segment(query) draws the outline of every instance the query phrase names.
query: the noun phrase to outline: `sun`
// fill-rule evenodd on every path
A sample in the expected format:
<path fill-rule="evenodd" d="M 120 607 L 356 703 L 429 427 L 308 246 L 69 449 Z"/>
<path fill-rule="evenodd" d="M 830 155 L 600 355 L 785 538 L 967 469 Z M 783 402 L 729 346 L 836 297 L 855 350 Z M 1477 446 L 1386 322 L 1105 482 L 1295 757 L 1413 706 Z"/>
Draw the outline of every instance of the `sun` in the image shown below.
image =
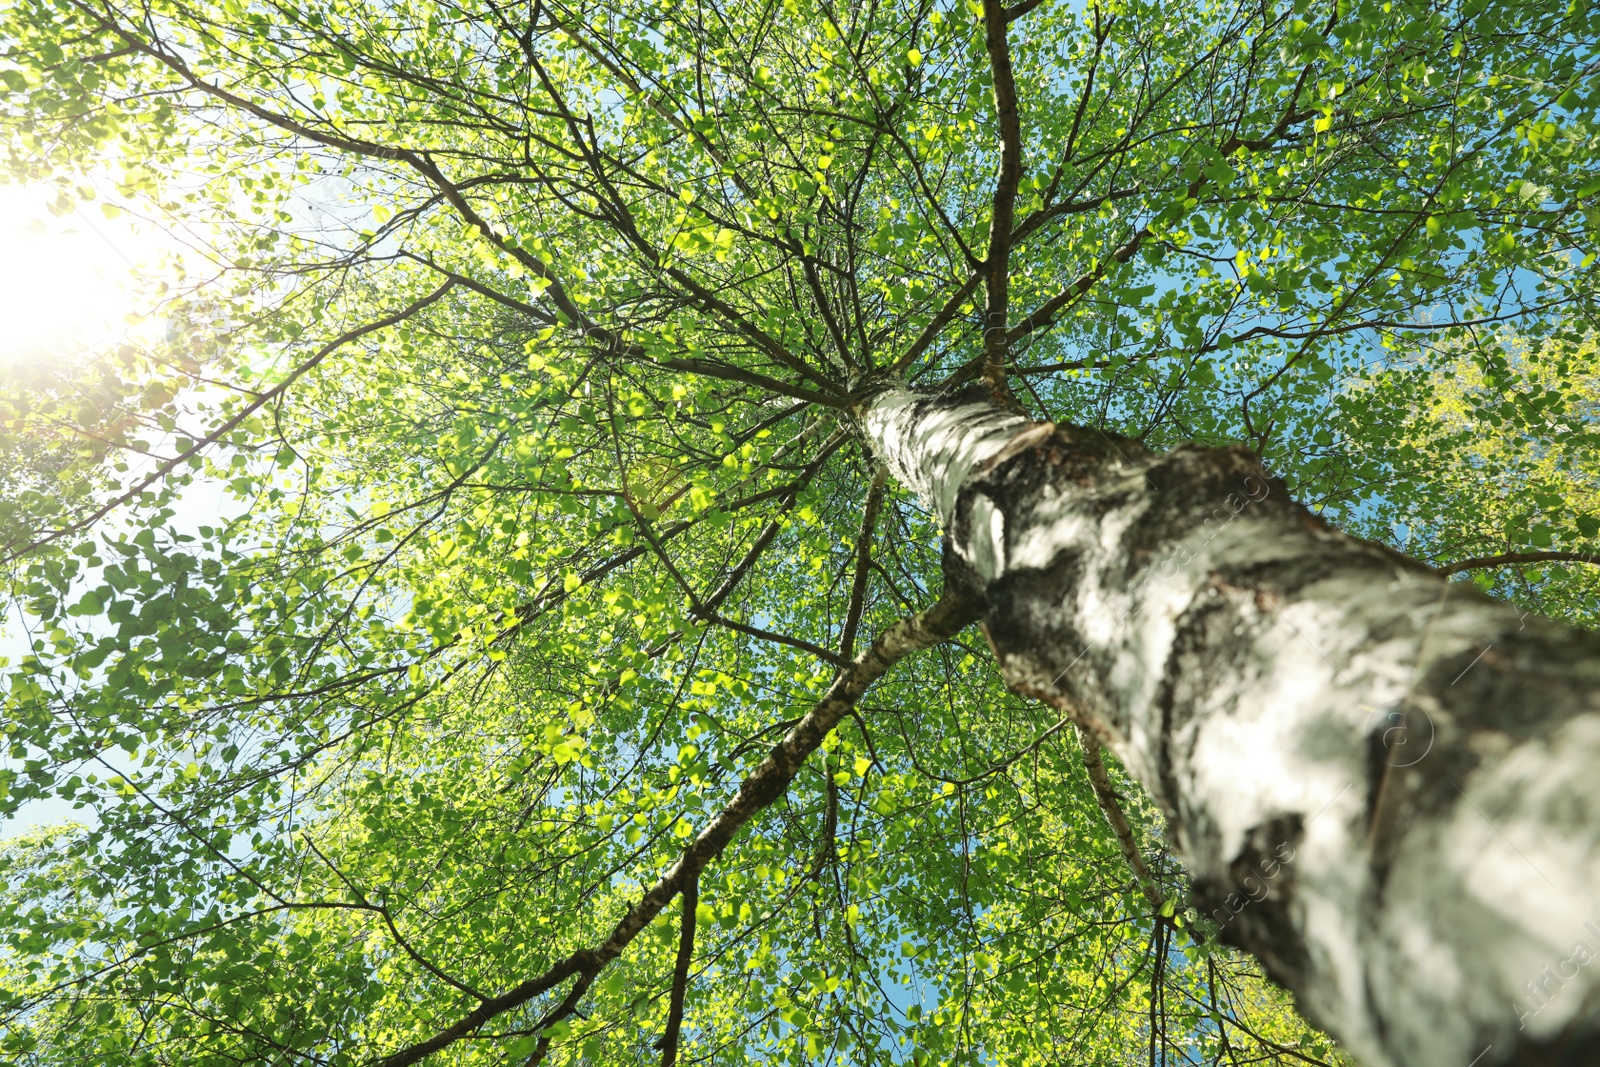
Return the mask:
<path fill-rule="evenodd" d="M 25 361 L 63 359 L 115 342 L 137 326 L 156 304 L 140 268 L 153 268 L 165 254 L 175 250 L 175 242 L 156 227 L 134 221 L 131 216 L 102 208 L 99 201 L 83 202 L 59 214 L 58 190 L 47 185 L 0 185 L 0 367 Z"/>

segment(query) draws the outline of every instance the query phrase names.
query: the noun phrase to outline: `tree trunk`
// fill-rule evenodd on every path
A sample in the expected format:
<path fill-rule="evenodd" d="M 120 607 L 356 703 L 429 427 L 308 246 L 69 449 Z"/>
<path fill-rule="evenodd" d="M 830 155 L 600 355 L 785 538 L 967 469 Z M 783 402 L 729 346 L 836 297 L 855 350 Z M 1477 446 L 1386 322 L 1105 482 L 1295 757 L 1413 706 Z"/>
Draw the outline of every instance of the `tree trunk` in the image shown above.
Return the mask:
<path fill-rule="evenodd" d="M 1371 1067 L 1489 1067 L 1494 1064 L 1591 1064 L 1600 1055 L 1600 639 L 1492 600 L 1386 548 L 1339 533 L 1290 499 L 1249 450 L 1181 447 L 1163 455 L 1100 431 L 1033 423 L 978 395 L 932 397 L 891 385 L 857 409 L 865 432 L 894 475 L 938 512 L 948 536 L 946 581 L 970 581 L 984 592 L 984 627 L 1008 685 L 1069 713 L 1122 760 L 1166 812 L 1169 842 L 1192 876 L 1196 904 L 1296 996 L 1302 1011 Z"/>

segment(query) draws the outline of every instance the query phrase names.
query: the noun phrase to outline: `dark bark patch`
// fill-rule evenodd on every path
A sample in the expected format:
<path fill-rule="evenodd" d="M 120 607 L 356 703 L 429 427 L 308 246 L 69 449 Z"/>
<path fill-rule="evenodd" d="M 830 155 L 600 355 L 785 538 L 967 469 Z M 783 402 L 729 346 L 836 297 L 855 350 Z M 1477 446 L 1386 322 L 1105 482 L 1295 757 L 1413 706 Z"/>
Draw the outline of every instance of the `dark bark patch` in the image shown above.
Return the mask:
<path fill-rule="evenodd" d="M 1591 1023 L 1546 1040 L 1536 1040 L 1521 1034 L 1508 1058 L 1494 1060 L 1510 1067 L 1595 1067 L 1600 1064 L 1600 1032 Z M 1590 1004 L 1588 1009 L 1580 1014 L 1586 1018 L 1593 1018 L 1595 1005 Z"/>
<path fill-rule="evenodd" d="M 1366 790 L 1367 861 L 1372 875 L 1372 908 L 1380 909 L 1389 871 L 1401 852 L 1408 831 L 1431 812 L 1443 810 L 1458 798 L 1449 784 L 1469 769 L 1434 749 L 1439 747 L 1435 717 L 1409 698 L 1394 707 L 1375 712 L 1367 735 Z"/>
<path fill-rule="evenodd" d="M 1184 447 L 1159 459 L 1145 470 L 1149 502 L 1142 519 L 1129 530 L 1124 542 L 1130 564 L 1140 563 L 1164 552 L 1173 544 L 1194 535 L 1208 540 L 1240 515 L 1265 508 L 1282 508 L 1286 504 L 1273 499 L 1274 488 L 1254 456 L 1246 450 L 1204 450 Z"/>
<path fill-rule="evenodd" d="M 1374 884 L 1380 895 L 1388 868 L 1403 846 L 1410 827 L 1444 818 L 1463 801 L 1467 782 L 1484 758 L 1519 743 L 1545 736 L 1590 704 L 1600 669 L 1600 641 L 1592 635 L 1566 630 L 1553 640 L 1549 633 L 1535 633 L 1532 619 L 1527 629 L 1490 636 L 1483 643 L 1432 662 L 1403 702 L 1375 714 L 1368 737 L 1368 837 Z M 1565 807 L 1544 812 L 1553 825 L 1587 826 L 1600 816 L 1574 796 Z"/>
<path fill-rule="evenodd" d="M 944 587 L 973 605 L 981 612 L 987 609 L 984 586 L 980 577 L 966 560 L 955 549 L 950 536 L 942 538 L 942 550 L 941 567 Z M 971 499 L 963 494 L 962 505 Z"/>
<path fill-rule="evenodd" d="M 1203 588 L 1176 622 L 1174 636 L 1155 697 L 1155 708 L 1160 717 L 1160 744 L 1157 769 L 1160 779 L 1159 799 L 1169 818 L 1183 823 L 1193 841 L 1205 840 L 1212 828 L 1200 825 L 1199 807 L 1182 803 L 1183 791 L 1176 768 L 1190 764 L 1192 753 L 1186 748 L 1179 751 L 1197 714 L 1197 706 L 1213 691 L 1212 679 L 1238 674 L 1240 657 L 1249 655 L 1248 622 L 1241 616 L 1234 598 L 1214 587 Z"/>
<path fill-rule="evenodd" d="M 1284 813 L 1252 828 L 1238 854 L 1229 865 L 1227 883 L 1196 878 L 1195 897 L 1203 913 L 1219 926 L 1219 941 L 1253 954 L 1262 964 L 1268 976 L 1287 988 L 1302 987 L 1305 977 L 1311 973 L 1311 960 L 1292 913 L 1295 891 L 1294 857 L 1303 838 L 1303 820 L 1299 813 Z"/>
<path fill-rule="evenodd" d="M 1571 630 L 1529 615 L 1515 629 L 1485 638 L 1483 645 L 1435 663 L 1424 685 L 1438 697 L 1465 729 L 1490 729 L 1507 735 L 1514 743 L 1545 735 L 1560 723 L 1585 710 L 1597 710 L 1595 694 L 1600 688 L 1600 635 Z"/>
<path fill-rule="evenodd" d="M 1047 482 L 1059 486 L 1070 484 L 1081 489 L 1096 485 L 1113 466 L 1140 465 L 1150 460 L 1151 454 L 1138 442 L 1106 432 L 1078 427 L 1035 424 L 968 478 L 962 489 L 963 496 L 970 490 L 978 490 L 998 500 L 1006 513 L 1035 500 L 1037 492 Z"/>
<path fill-rule="evenodd" d="M 1074 615 L 1068 608 L 1082 576 L 1082 559 L 1078 553 L 1062 553 L 1047 568 L 1010 570 L 985 589 L 987 608 L 984 627 L 1004 669 L 1013 657 L 1026 657 L 1027 673 L 1050 680 L 1052 686 L 1066 681 L 1067 673 L 1089 667 L 1084 639 L 1074 625 Z"/>

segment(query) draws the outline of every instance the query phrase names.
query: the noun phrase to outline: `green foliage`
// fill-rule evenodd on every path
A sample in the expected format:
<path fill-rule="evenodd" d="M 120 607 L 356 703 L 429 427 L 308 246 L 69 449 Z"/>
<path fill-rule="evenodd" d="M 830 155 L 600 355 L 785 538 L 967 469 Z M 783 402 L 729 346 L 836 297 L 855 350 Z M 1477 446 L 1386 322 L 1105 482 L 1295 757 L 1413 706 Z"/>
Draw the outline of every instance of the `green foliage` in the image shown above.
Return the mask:
<path fill-rule="evenodd" d="M 1480 345 L 1450 344 L 1441 350 L 1412 352 L 1409 368 L 1379 376 L 1349 399 L 1357 403 L 1391 406 L 1396 415 L 1380 445 L 1391 488 L 1359 520 L 1369 531 L 1437 564 L 1538 553 L 1567 554 L 1567 559 L 1533 559 L 1517 565 L 1473 571 L 1473 579 L 1484 589 L 1518 602 L 1529 610 L 1595 627 L 1600 621 L 1600 572 L 1592 561 L 1600 558 L 1600 469 L 1596 465 L 1600 383 L 1594 371 L 1594 340 L 1533 343 L 1504 332 L 1491 335 Z"/>
<path fill-rule="evenodd" d="M 975 377 L 986 320 L 972 260 L 987 246 L 998 148 L 981 4 L 543 4 L 518 12 L 490 2 L 106 4 L 20 0 L 0 13 L 6 172 L 57 188 L 62 211 L 93 194 L 203 234 L 215 269 L 169 279 L 165 336 L 80 365 L 17 370 L 0 394 L 0 535 L 28 647 L 4 672 L 0 814 L 66 800 L 80 821 L 6 841 L 0 859 L 0 1059 L 23 1064 L 369 1063 L 428 1038 L 577 951 L 596 947 L 831 683 L 847 630 L 872 467 L 841 413 L 874 371 L 951 385 Z M 1024 154 L 1010 280 L 1012 387 L 1032 413 L 1170 443 L 1252 441 L 1305 499 L 1390 541 L 1399 521 L 1438 559 L 1594 541 L 1594 385 L 1578 324 L 1594 321 L 1596 11 L 1541 2 L 1356 0 L 1326 6 L 1045 2 L 1009 24 Z M 718 1063 L 1103 1063 L 1340 1059 L 1202 918 L 1152 916 L 1055 715 L 1005 689 L 968 637 L 900 663 L 702 877 L 681 1055 Z M 634 1063 L 653 1058 L 665 1028 L 678 925 L 651 923 L 565 1012 L 568 983 L 502 1010 L 430 1063 Z M 938 530 L 893 486 L 872 542 L 856 650 L 939 588 Z M 1167 898 L 1184 900 L 1154 812 L 1124 791 Z M 1588 618 L 1583 581 L 1524 574 L 1545 608 Z"/>

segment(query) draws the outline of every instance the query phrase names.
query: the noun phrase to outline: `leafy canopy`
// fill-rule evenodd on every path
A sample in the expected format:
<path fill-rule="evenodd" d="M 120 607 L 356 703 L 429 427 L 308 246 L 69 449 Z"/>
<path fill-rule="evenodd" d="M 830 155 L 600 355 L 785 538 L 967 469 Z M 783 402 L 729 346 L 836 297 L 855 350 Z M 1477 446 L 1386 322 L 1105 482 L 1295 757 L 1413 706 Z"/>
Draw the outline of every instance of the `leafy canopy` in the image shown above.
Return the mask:
<path fill-rule="evenodd" d="M 1337 3 L 961 2 L 314 2 L 17 0 L 0 13 L 6 171 L 53 186 L 57 211 L 134 210 L 184 226 L 206 253 L 167 286 L 159 330 L 90 359 L 8 368 L 0 401 L 0 530 L 24 653 L 5 666 L 0 813 L 66 800 L 78 820 L 10 839 L 0 854 L 0 1057 L 26 1064 L 530 1062 L 1098 1063 L 1337 1060 L 1246 961 L 1215 947 L 1221 916 L 1194 916 L 1147 805 L 1121 790 L 1154 883 L 1130 871 L 1064 722 L 1004 689 L 970 633 L 898 662 L 695 879 L 672 865 L 875 636 L 938 596 L 938 532 L 914 499 L 876 481 L 849 410 L 876 375 L 947 387 L 983 377 L 1035 415 L 1170 443 L 1250 441 L 1305 500 L 1374 537 L 1423 546 L 1440 563 L 1519 551 L 1583 553 L 1598 532 L 1592 344 L 1597 196 L 1595 8 L 1578 2 L 1341 0 Z M 1593 581 L 1569 558 L 1503 581 L 1502 590 L 1589 620 Z M 602 968 L 589 956 L 660 886 L 665 896 Z"/>

